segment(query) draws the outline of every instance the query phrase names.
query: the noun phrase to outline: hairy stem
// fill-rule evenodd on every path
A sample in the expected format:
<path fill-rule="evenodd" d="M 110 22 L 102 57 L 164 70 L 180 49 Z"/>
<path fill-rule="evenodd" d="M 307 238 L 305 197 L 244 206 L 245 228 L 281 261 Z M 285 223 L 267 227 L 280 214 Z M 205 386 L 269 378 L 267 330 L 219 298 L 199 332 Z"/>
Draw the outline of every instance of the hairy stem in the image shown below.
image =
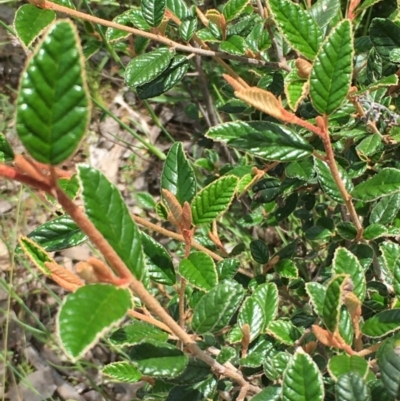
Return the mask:
<path fill-rule="evenodd" d="M 76 204 L 59 188 L 57 186 L 56 190 L 59 203 L 72 218 L 82 231 L 86 233 L 91 241 L 100 251 L 118 275 L 122 278 L 129 278 L 130 286 L 131 290 L 137 295 L 150 311 L 159 318 L 163 323 L 169 327 L 171 331 L 193 355 L 208 364 L 216 373 L 230 378 L 237 382 L 241 387 L 246 386 L 254 393 L 258 393 L 261 388 L 249 384 L 241 374 L 226 367 L 220 364 L 200 349 L 189 334 L 187 334 L 152 295 L 151 295 L 140 281 L 134 277 L 115 251 Z"/>

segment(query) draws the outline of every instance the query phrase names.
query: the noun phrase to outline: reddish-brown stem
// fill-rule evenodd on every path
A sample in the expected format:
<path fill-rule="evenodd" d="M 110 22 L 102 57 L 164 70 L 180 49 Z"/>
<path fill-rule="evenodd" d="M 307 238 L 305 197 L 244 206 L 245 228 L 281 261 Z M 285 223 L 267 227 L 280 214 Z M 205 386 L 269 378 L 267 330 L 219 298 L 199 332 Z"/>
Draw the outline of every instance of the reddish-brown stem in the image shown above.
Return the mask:
<path fill-rule="evenodd" d="M 357 236 L 356 240 L 360 240 L 363 232 L 363 228 L 357 213 L 353 204 L 351 196 L 348 192 L 340 175 L 335 159 L 330 138 L 329 132 L 326 130 L 323 135 L 321 139 L 322 139 L 326 154 L 326 162 L 332 174 L 332 176 L 344 200 L 352 221 L 357 229 Z"/>
<path fill-rule="evenodd" d="M 180 287 L 178 292 L 179 294 L 179 323 L 181 328 L 184 329 L 185 325 L 185 295 L 186 281 L 182 276 L 180 282 Z"/>
<path fill-rule="evenodd" d="M 137 319 L 151 324 L 158 327 L 163 330 L 171 334 L 172 334 L 172 332 L 170 328 L 166 325 L 158 320 L 157 320 L 150 316 L 147 316 L 132 309 L 128 311 L 129 315 Z"/>
<path fill-rule="evenodd" d="M 136 215 L 132 216 L 136 223 L 150 229 L 151 230 L 159 233 L 170 238 L 183 242 L 185 242 L 184 238 L 182 235 L 166 229 L 158 225 L 152 223 Z M 191 245 L 198 250 L 202 251 L 206 253 L 216 261 L 221 261 L 225 259 L 217 254 L 211 251 L 194 240 L 192 238 Z M 253 277 L 252 273 L 244 269 L 240 268 L 239 271 L 240 273 L 249 277 Z"/>
<path fill-rule="evenodd" d="M 181 44 L 159 34 L 156 34 L 129 27 L 113 22 L 109 21 L 90 15 L 62 6 L 47 0 L 43 2 L 36 0 L 34 3 L 40 7 L 64 13 L 73 17 L 112 28 L 121 30 L 139 36 L 162 43 L 173 49 L 176 49 L 185 52 L 198 54 L 204 56 L 215 57 L 234 60 L 258 66 L 269 66 L 272 64 L 277 68 L 277 63 L 269 63 L 257 59 L 231 55 L 223 52 L 218 52 L 210 50 L 197 48 L 190 46 Z"/>
<path fill-rule="evenodd" d="M 37 180 L 29 176 L 19 173 L 16 168 L 12 166 L 8 166 L 4 164 L 0 164 L 0 176 L 4 177 L 4 178 L 17 181 L 32 187 L 42 190 L 51 194 L 52 187 L 48 183 L 41 181 Z"/>
<path fill-rule="evenodd" d="M 249 384 L 240 373 L 227 368 L 217 362 L 210 356 L 203 352 L 193 340 L 190 335 L 186 333 L 164 309 L 161 305 L 146 289 L 140 281 L 135 278 L 111 246 L 85 215 L 78 206 L 65 195 L 61 189 L 56 187 L 57 196 L 60 204 L 64 209 L 73 219 L 84 233 L 86 233 L 91 241 L 99 250 L 106 259 L 117 274 L 122 278 L 129 278 L 131 289 L 141 300 L 152 313 L 161 319 L 192 354 L 206 363 L 218 374 L 229 377 L 238 383 L 241 387 L 246 386 L 254 393 L 258 393 L 260 388 Z M 55 178 L 53 169 L 51 169 L 51 173 L 53 180 Z"/>

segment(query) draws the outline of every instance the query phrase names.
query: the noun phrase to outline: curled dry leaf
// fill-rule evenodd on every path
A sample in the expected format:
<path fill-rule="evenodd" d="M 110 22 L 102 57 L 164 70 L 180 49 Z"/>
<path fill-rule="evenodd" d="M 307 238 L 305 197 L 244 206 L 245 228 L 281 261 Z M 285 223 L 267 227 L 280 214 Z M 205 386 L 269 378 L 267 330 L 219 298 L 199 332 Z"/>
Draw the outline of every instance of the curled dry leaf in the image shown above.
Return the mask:
<path fill-rule="evenodd" d="M 223 77 L 232 88 L 236 91 L 240 90 L 245 89 L 245 85 L 244 87 L 239 81 L 227 74 L 223 74 Z"/>
<path fill-rule="evenodd" d="M 176 197 L 173 193 L 168 190 L 164 189 L 162 189 L 162 191 L 163 197 L 170 211 L 171 219 L 169 216 L 169 221 L 175 225 L 179 227 L 182 221 L 182 214 L 183 212 L 182 207 L 179 203 Z"/>
<path fill-rule="evenodd" d="M 307 79 L 309 76 L 311 72 L 312 66 L 312 64 L 306 60 L 305 59 L 297 58 L 295 62 L 298 72 L 297 73 L 300 78 L 302 78 Z"/>
<path fill-rule="evenodd" d="M 84 285 L 84 282 L 78 277 L 65 268 L 55 263 L 51 262 L 45 262 L 45 266 L 50 270 L 51 274 L 50 278 L 58 284 L 65 289 L 69 291 L 74 291 L 78 288 Z"/>
<path fill-rule="evenodd" d="M 235 96 L 252 106 L 277 119 L 289 122 L 292 119 L 287 117 L 292 115 L 286 111 L 285 111 L 281 103 L 272 93 L 257 87 L 242 89 L 235 91 Z"/>
<path fill-rule="evenodd" d="M 312 331 L 315 336 L 319 342 L 326 346 L 338 348 L 343 350 L 350 355 L 354 355 L 355 353 L 350 346 L 345 343 L 343 339 L 341 339 L 338 333 L 333 334 L 317 325 L 312 325 Z"/>

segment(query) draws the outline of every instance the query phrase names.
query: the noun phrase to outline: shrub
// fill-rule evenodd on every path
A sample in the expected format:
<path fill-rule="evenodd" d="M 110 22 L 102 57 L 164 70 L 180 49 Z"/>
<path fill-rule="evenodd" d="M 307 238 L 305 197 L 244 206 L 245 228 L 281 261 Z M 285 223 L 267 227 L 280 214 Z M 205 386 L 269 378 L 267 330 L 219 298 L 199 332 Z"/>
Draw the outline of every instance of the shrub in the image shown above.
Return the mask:
<path fill-rule="evenodd" d="M 28 154 L 16 156 L 2 135 L 0 176 L 26 184 L 56 199 L 64 213 L 18 239 L 20 248 L 43 273 L 68 291 L 57 317 L 57 333 L 61 347 L 71 360 L 77 360 L 103 337 L 128 356 L 103 368 L 104 375 L 121 382 L 146 381 L 141 395 L 146 399 L 188 400 L 227 399 L 263 401 L 372 400 L 398 400 L 400 392 L 399 311 L 400 279 L 399 246 L 396 240 L 400 233 L 400 169 L 398 163 L 398 73 L 400 34 L 397 9 L 387 18 L 374 18 L 373 1 L 351 1 L 345 11 L 338 0 L 321 0 L 305 6 L 284 0 L 253 1 L 229 0 L 216 9 L 202 10 L 181 0 L 144 0 L 108 21 L 75 10 L 70 0 L 23 5 L 15 14 L 15 34 L 27 48 L 39 37 L 22 75 L 17 99 L 16 130 Z M 120 66 L 126 83 L 141 100 L 156 98 L 190 77 L 186 73 L 197 70 L 205 103 L 204 119 L 209 125 L 204 136 L 216 151 L 204 151 L 204 156 L 192 162 L 179 141 L 172 144 L 167 155 L 141 137 L 137 137 L 149 152 L 163 160 L 160 200 L 153 205 L 160 221 L 132 214 L 117 188 L 100 172 L 86 164 L 76 165 L 76 172 L 64 172 L 56 167 L 75 153 L 89 126 L 91 95 L 87 85 L 84 59 L 103 46 Z M 89 240 L 103 256 L 76 265 L 77 276 L 55 262 L 49 252 L 77 245 Z M 154 232 L 180 242 L 174 255 L 180 262 L 174 265 L 171 253 L 154 238 Z M 86 23 L 82 32 L 86 53 L 82 51 L 77 29 L 71 19 L 55 19 L 57 10 Z M 232 158 L 228 163 L 217 152 L 225 146 Z M 267 231 L 279 234 L 280 240 L 268 244 Z M 102 40 L 96 42 L 87 33 L 89 24 Z M 207 83 L 214 86 L 219 99 L 213 102 Z M 121 55 L 134 55 L 126 66 L 121 61 Z M 192 116 L 200 111 L 192 104 Z"/>

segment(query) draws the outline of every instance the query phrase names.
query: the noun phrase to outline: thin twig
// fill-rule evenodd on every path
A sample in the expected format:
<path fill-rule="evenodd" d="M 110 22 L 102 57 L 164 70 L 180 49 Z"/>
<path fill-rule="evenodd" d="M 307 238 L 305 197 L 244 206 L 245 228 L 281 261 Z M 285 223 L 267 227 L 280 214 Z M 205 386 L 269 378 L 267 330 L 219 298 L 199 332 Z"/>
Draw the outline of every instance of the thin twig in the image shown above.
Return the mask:
<path fill-rule="evenodd" d="M 263 19 L 264 17 L 264 10 L 261 0 L 256 0 L 257 8 L 258 8 L 258 12 Z"/>
<path fill-rule="evenodd" d="M 136 223 L 145 227 L 151 230 L 159 233 L 167 237 L 177 240 L 181 242 L 185 242 L 182 235 L 166 229 L 158 225 L 152 223 L 136 215 L 132 215 L 133 219 Z M 193 239 L 192 240 L 191 245 L 198 250 L 202 251 L 208 254 L 212 258 L 217 261 L 221 261 L 225 259 L 217 254 L 211 251 L 202 245 L 198 243 Z M 253 277 L 253 275 L 245 269 L 239 268 L 239 272 L 244 275 L 248 277 Z"/>
<path fill-rule="evenodd" d="M 172 334 L 172 332 L 170 328 L 166 325 L 150 316 L 147 316 L 132 309 L 130 309 L 129 311 L 128 309 L 128 314 L 137 319 L 151 324 L 171 334 Z"/>
<path fill-rule="evenodd" d="M 47 9 L 62 12 L 71 16 L 77 18 L 112 28 L 121 30 L 139 36 L 162 43 L 173 49 L 179 50 L 185 52 L 197 54 L 210 57 L 233 60 L 257 66 L 264 66 L 274 68 L 280 68 L 279 63 L 267 62 L 253 58 L 231 55 L 227 53 L 197 48 L 197 49 L 191 46 L 181 44 L 159 34 L 155 34 L 126 26 L 113 22 L 109 21 L 87 14 L 65 7 L 49 1 L 45 1 L 43 5 L 35 3 L 38 6 Z"/>
<path fill-rule="evenodd" d="M 206 109 L 210 127 L 220 124 L 214 107 L 214 103 L 208 88 L 207 82 L 202 65 L 202 59 L 198 54 L 195 58 L 195 65 L 198 72 L 199 82 L 200 89 L 202 93 L 204 102 Z"/>

